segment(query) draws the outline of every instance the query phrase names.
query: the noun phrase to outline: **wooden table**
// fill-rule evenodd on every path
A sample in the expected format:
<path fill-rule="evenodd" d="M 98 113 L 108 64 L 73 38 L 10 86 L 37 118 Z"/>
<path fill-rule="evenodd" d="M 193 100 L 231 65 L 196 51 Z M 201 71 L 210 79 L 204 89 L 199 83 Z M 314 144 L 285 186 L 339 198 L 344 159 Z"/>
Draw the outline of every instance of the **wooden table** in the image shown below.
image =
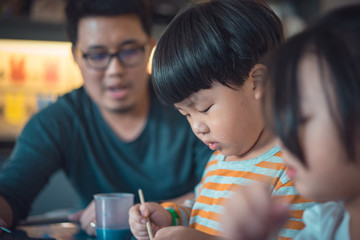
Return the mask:
<path fill-rule="evenodd" d="M 93 240 L 97 237 L 92 237 L 87 235 L 84 231 L 80 230 L 79 225 L 74 223 L 65 222 L 63 223 L 59 223 L 38 225 L 18 226 L 12 234 L 8 234 L 4 232 L 0 235 L 0 240 L 8 240 L 12 239 L 21 240 L 31 240 L 38 239 L 55 240 L 53 239 L 60 240 Z"/>

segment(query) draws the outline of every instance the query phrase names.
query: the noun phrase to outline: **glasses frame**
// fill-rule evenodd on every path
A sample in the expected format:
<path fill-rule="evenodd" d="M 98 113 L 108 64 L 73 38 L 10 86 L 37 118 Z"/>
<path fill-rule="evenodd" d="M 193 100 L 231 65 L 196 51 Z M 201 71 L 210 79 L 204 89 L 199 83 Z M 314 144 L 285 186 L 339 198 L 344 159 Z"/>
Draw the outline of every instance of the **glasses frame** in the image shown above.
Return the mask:
<path fill-rule="evenodd" d="M 102 67 L 95 66 L 91 64 L 91 60 L 89 59 L 90 53 L 85 53 L 81 50 L 78 47 L 79 52 L 81 56 L 85 61 L 86 64 L 89 68 L 94 69 L 100 71 L 105 71 L 109 66 L 113 58 L 116 57 L 119 62 L 123 67 L 128 68 L 139 66 L 144 60 L 145 46 L 146 48 L 147 43 L 136 47 L 133 48 L 141 51 L 140 52 L 142 55 L 142 59 L 138 62 L 134 64 L 128 64 L 124 63 L 120 56 L 121 52 L 125 51 L 127 50 L 122 49 L 114 53 L 107 53 L 109 58 L 108 59 L 107 64 Z"/>

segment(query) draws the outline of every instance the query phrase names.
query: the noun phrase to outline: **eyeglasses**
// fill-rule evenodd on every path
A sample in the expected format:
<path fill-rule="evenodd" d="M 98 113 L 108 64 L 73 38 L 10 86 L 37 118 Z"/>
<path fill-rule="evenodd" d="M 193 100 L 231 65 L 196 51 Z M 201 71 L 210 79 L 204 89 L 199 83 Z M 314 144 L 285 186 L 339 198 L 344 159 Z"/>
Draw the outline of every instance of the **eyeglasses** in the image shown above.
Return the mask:
<path fill-rule="evenodd" d="M 87 53 L 83 53 L 79 50 L 85 60 L 86 64 L 91 68 L 98 70 L 102 70 L 102 71 L 107 69 L 113 57 L 117 57 L 120 63 L 125 67 L 134 67 L 140 65 L 144 60 L 145 45 L 139 46 L 120 50 L 112 54 L 105 51 L 96 51 Z"/>

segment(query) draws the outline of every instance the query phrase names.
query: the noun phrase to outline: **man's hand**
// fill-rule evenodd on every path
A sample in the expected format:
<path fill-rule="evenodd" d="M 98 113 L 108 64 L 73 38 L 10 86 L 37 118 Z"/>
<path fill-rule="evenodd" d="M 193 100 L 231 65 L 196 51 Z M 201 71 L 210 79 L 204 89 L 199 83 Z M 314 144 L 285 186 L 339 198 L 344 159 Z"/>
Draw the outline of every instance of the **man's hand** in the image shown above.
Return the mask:
<path fill-rule="evenodd" d="M 7 228 L 11 227 L 13 223 L 13 215 L 12 210 L 8 202 L 2 197 L 0 197 L 0 226 L 3 226 Z M 3 230 L 0 230 L 0 234 L 2 231 Z"/>
<path fill-rule="evenodd" d="M 68 217 L 70 221 L 77 222 L 79 222 L 81 226 L 81 227 L 87 234 L 91 236 L 95 236 L 96 234 L 96 226 L 95 207 L 95 203 L 93 200 L 87 207 L 85 210 L 81 210 L 76 213 L 71 215 Z"/>
<path fill-rule="evenodd" d="M 6 222 L 1 218 L 0 219 L 0 226 L 7 228 L 8 228 L 8 226 Z M 0 233 L 1 235 L 2 231 L 0 228 Z"/>

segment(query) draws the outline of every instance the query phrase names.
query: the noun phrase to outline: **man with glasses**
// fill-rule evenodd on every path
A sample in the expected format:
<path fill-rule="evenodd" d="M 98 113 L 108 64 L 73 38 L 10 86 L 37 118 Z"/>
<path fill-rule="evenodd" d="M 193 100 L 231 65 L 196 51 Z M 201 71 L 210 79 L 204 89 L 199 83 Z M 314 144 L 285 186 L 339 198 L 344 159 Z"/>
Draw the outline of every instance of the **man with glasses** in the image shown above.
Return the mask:
<path fill-rule="evenodd" d="M 211 153 L 209 149 L 195 137 L 184 118 L 171 106 L 162 105 L 156 97 L 150 84 L 147 69 L 148 60 L 156 41 L 151 36 L 151 15 L 147 0 L 69 0 L 66 10 L 68 35 L 72 43 L 72 52 L 75 60 L 81 71 L 84 82 L 84 86 L 58 98 L 57 102 L 32 117 L 17 140 L 16 145 L 8 163 L 0 174 L 0 225 L 11 226 L 27 216 L 33 201 L 55 171 L 60 169 L 64 171 L 77 192 L 85 210 L 70 216 L 73 221 L 80 221 L 82 228 L 89 234 L 95 234 L 93 194 L 104 192 L 130 192 L 136 194 L 138 188 L 142 188 L 147 201 L 161 201 L 179 197 L 191 191 L 200 178 L 204 167 Z"/>

